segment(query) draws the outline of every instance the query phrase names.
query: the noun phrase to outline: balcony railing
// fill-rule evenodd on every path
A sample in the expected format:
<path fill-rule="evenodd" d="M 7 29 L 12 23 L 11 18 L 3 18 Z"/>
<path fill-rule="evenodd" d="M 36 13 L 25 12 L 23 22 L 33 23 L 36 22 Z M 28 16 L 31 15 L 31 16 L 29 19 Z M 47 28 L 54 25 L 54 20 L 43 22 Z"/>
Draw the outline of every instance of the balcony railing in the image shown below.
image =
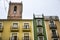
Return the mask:
<path fill-rule="evenodd" d="M 29 25 L 29 28 L 23 28 L 25 27 L 22 28 L 23 32 L 30 32 L 31 31 L 31 27 Z"/>
<path fill-rule="evenodd" d="M 39 18 L 43 18 L 43 15 L 35 15 L 34 18 L 41 19 Z"/>
<path fill-rule="evenodd" d="M 12 32 L 18 32 L 19 30 L 19 26 L 15 27 L 11 26 L 11 28 L 10 28 Z"/>
<path fill-rule="evenodd" d="M 38 32 L 37 35 L 40 36 L 44 36 L 44 33 L 40 32 Z"/>
<path fill-rule="evenodd" d="M 53 33 L 52 38 L 59 38 L 59 35 L 58 34 L 54 34 Z"/>
<path fill-rule="evenodd" d="M 23 36 L 22 40 L 33 40 L 29 37 L 30 38 L 24 38 Z"/>
<path fill-rule="evenodd" d="M 50 29 L 57 29 L 56 24 L 50 24 L 49 27 L 50 25 Z"/>
<path fill-rule="evenodd" d="M 3 32 L 3 26 L 0 27 L 0 32 Z"/>
<path fill-rule="evenodd" d="M 38 24 L 37 27 L 42 27 L 43 25 Z"/>

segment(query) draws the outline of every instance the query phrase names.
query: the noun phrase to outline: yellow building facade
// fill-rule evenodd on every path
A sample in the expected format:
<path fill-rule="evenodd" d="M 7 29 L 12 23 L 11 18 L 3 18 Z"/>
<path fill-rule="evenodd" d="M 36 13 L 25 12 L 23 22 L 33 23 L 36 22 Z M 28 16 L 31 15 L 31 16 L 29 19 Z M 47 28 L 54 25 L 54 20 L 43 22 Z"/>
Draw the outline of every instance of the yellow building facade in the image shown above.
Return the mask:
<path fill-rule="evenodd" d="M 45 27 L 47 36 L 47 40 L 60 40 L 60 22 L 58 16 L 45 16 L 44 19 Z"/>
<path fill-rule="evenodd" d="M 16 20 L 11 20 L 3 19 L 1 20 L 0 21 L 0 40 L 34 40 L 33 35 L 33 27 L 32 24 L 33 26 L 32 19 L 28 19 Z"/>
<path fill-rule="evenodd" d="M 43 14 L 40 18 L 39 16 L 35 18 L 35 17 L 34 15 L 34 19 L 22 19 L 22 11 L 23 13 L 22 9 L 23 11 L 23 6 L 22 2 L 18 3 L 12 2 L 9 3 L 9 8 L 8 12 L 7 19 L 0 19 L 0 40 L 60 40 L 60 22 L 58 16 L 43 16 Z M 37 26 L 37 24 L 38 24 L 38 25 Z"/>
<path fill-rule="evenodd" d="M 33 29 L 33 22 L 32 24 L 33 20 L 31 19 L 22 19 L 22 10 L 23 6 L 22 2 L 18 3 L 14 2 L 10 2 L 9 5 L 9 9 L 7 17 L 7 19 L 0 19 L 0 40 L 34 40 Z"/>

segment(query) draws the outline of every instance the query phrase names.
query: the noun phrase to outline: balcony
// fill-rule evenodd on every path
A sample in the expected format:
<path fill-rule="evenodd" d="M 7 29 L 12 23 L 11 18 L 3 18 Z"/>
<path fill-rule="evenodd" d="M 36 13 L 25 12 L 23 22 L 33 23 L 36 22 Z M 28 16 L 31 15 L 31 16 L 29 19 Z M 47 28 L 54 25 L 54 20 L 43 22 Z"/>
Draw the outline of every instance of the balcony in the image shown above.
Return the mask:
<path fill-rule="evenodd" d="M 3 32 L 3 26 L 0 27 L 0 32 Z"/>
<path fill-rule="evenodd" d="M 30 38 L 24 38 L 23 36 L 22 40 L 33 40 Z"/>
<path fill-rule="evenodd" d="M 40 36 L 44 36 L 44 34 L 40 32 L 38 32 L 37 35 Z"/>
<path fill-rule="evenodd" d="M 54 24 L 50 24 L 49 27 L 50 25 L 50 29 L 57 29 L 56 25 Z"/>
<path fill-rule="evenodd" d="M 11 28 L 11 32 L 18 32 L 19 31 L 19 27 L 20 26 L 16 27 L 11 26 L 10 30 Z"/>
<path fill-rule="evenodd" d="M 23 32 L 30 32 L 31 30 L 31 28 L 23 28 L 23 30 L 22 28 Z"/>
<path fill-rule="evenodd" d="M 54 34 L 53 33 L 52 38 L 59 38 L 59 35 Z"/>
<path fill-rule="evenodd" d="M 34 15 L 34 18 L 37 19 L 42 19 L 43 17 L 43 15 Z"/>
<path fill-rule="evenodd" d="M 37 27 L 41 27 L 43 26 L 39 24 L 38 26 L 37 24 Z"/>

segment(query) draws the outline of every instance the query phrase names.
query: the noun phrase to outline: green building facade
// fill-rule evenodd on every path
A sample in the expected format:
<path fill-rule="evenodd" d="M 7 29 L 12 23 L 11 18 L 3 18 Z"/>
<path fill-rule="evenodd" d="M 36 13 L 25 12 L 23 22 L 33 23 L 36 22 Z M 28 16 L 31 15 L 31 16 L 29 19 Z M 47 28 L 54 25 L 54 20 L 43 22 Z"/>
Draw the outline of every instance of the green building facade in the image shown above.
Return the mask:
<path fill-rule="evenodd" d="M 45 27 L 44 22 L 44 16 L 42 15 L 33 15 L 33 22 L 34 34 L 34 40 L 47 40 Z"/>

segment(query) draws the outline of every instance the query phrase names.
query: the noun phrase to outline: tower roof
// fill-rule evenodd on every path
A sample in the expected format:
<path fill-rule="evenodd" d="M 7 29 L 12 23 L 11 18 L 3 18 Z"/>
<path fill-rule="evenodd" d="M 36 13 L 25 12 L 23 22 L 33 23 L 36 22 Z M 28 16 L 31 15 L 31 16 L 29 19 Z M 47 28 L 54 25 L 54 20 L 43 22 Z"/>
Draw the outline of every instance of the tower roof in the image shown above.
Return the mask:
<path fill-rule="evenodd" d="M 20 4 L 21 6 L 22 2 L 10 2 L 9 5 L 12 4 Z"/>

